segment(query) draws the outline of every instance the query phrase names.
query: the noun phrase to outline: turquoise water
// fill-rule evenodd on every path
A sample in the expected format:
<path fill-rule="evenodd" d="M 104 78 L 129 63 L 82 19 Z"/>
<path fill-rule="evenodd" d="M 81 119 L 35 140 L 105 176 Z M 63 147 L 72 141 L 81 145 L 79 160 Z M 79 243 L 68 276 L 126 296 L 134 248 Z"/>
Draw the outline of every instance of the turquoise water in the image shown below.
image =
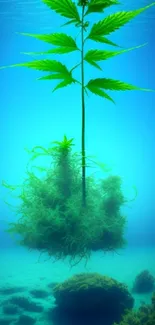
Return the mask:
<path fill-rule="evenodd" d="M 59 283 L 77 274 L 95 272 L 115 279 L 127 285 L 129 292 L 132 292 L 132 286 L 136 276 L 144 270 L 148 270 L 154 277 L 155 275 L 155 175 L 154 167 L 155 163 L 155 93 L 143 91 L 106 91 L 113 98 L 115 104 L 90 92 L 89 96 L 85 96 L 85 110 L 86 123 L 85 134 L 86 156 L 94 155 L 97 161 L 104 163 L 108 170 L 103 172 L 99 166 L 95 170 L 91 168 L 86 168 L 86 176 L 93 173 L 96 183 L 99 178 L 118 175 L 122 178 L 123 184 L 122 188 L 125 198 L 129 201 L 121 209 L 122 215 L 128 217 L 124 235 L 127 242 L 127 247 L 105 254 L 100 251 L 92 252 L 86 267 L 84 260 L 71 269 L 68 257 L 53 264 L 53 255 L 51 260 L 44 262 L 47 257 L 45 253 L 38 262 L 39 252 L 19 247 L 5 230 L 8 222 L 16 222 L 18 218 L 15 213 L 4 201 L 8 201 L 17 208 L 18 202 L 14 195 L 9 196 L 8 189 L 3 186 L 0 187 L 0 305 L 0 325 L 7 324 L 14 324 L 22 312 L 13 316 L 3 314 L 3 300 L 10 299 L 15 293 L 4 294 L 3 289 L 9 288 L 24 287 L 22 295 L 31 298 L 30 290 L 37 288 L 42 289 L 48 292 L 47 297 L 38 301 L 45 310 L 35 315 L 38 325 L 51 323 L 45 316 L 47 309 L 55 305 L 54 297 L 48 286 L 50 282 Z M 52 93 L 52 89 L 57 85 L 57 81 L 53 80 L 39 81 L 35 79 L 45 75 L 40 71 L 20 67 L 16 68 L 0 69 L 0 138 L 1 158 L 0 181 L 15 185 L 22 184 L 26 176 L 26 171 L 29 155 L 24 149 L 30 149 L 36 146 L 47 147 L 51 141 L 62 141 L 65 133 L 68 139 L 74 138 L 74 152 L 81 152 L 81 123 L 82 119 L 81 102 L 81 90 L 79 84 L 73 84 Z M 20 35 L 20 33 L 42 34 L 57 33 L 66 33 L 74 38 L 77 37 L 78 31 L 73 24 L 65 27 L 60 26 L 66 22 L 66 18 L 62 17 L 54 12 L 40 0 L 21 1 L 17 0 L 0 0 L 0 67 L 39 59 L 36 55 L 26 55 L 25 52 L 40 52 L 49 50 L 54 46 L 30 37 Z M 155 6 L 152 6 L 123 27 L 111 34 L 108 39 L 120 46 L 119 50 L 130 48 L 145 44 L 145 46 L 100 62 L 103 72 L 86 62 L 85 65 L 85 83 L 94 78 L 108 78 L 120 80 L 137 86 L 141 88 L 155 89 L 155 67 L 154 63 L 155 51 L 154 39 L 155 25 Z M 152 3 L 147 0 L 130 1 L 124 0 L 121 4 L 108 8 L 104 14 L 97 13 L 90 16 L 92 24 L 110 14 L 124 10 L 132 10 L 143 7 Z M 61 55 L 50 55 L 50 59 L 59 60 L 70 69 L 78 63 L 81 58 L 77 51 Z M 152 291 L 148 293 L 138 294 L 133 294 L 136 309 L 144 302 L 151 304 Z M 102 43 L 89 40 L 84 51 L 91 49 L 110 50 L 115 51 L 119 48 L 112 48 Z M 73 76 L 81 81 L 81 71 L 77 69 Z M 40 161 L 41 165 L 46 163 L 44 156 Z M 34 316 L 31 311 L 25 315 Z M 136 199 L 132 200 L 136 190 Z M 48 58 L 44 54 L 41 58 Z"/>
<path fill-rule="evenodd" d="M 55 301 L 51 293 L 51 289 L 49 288 L 49 284 L 54 283 L 60 283 L 66 280 L 76 274 L 80 274 L 82 272 L 97 272 L 100 274 L 109 276 L 127 285 L 130 291 L 132 290 L 133 283 L 136 276 L 138 274 L 144 269 L 148 269 L 151 274 L 155 275 L 155 265 L 154 261 L 155 251 L 155 247 L 143 246 L 139 247 L 129 248 L 118 254 L 109 254 L 105 255 L 100 252 L 92 255 L 86 267 L 83 262 L 71 269 L 70 270 L 67 259 L 65 262 L 60 261 L 56 263 L 52 263 L 52 261 L 46 261 L 47 256 L 42 257 L 38 264 L 38 253 L 32 252 L 28 254 L 26 250 L 17 248 L 11 249 L 5 249 L 1 250 L 0 255 L 1 272 L 0 281 L 0 290 L 11 288 L 16 289 L 15 293 L 9 294 L 7 295 L 1 292 L 0 296 L 2 301 L 16 295 L 25 297 L 31 299 L 44 308 L 44 312 L 37 314 L 31 311 L 27 311 L 26 314 L 37 319 L 37 324 L 42 325 L 48 324 L 46 314 L 49 308 L 55 306 Z M 150 304 L 151 302 L 152 293 L 148 293 L 138 294 L 134 293 L 133 296 L 135 300 L 135 309 L 138 309 L 143 303 Z M 31 296 L 31 290 L 38 289 L 45 290 L 49 295 L 47 299 L 43 298 L 37 299 Z M 16 319 L 16 317 L 7 316 L 7 319 Z M 1 308 L 1 318 L 4 318 L 2 307 Z M 19 288 L 23 290 L 20 292 Z"/>

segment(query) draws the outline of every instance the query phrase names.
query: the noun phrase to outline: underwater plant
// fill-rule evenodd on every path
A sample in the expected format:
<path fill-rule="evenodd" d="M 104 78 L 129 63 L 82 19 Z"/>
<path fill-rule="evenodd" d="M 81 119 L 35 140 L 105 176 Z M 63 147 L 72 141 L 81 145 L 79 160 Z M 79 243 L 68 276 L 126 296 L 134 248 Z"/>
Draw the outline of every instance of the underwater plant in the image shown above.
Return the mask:
<path fill-rule="evenodd" d="M 46 252 L 51 257 L 58 259 L 62 259 L 69 255 L 71 263 L 75 263 L 83 258 L 88 259 L 92 250 L 112 251 L 124 247 L 125 243 L 124 234 L 124 228 L 126 224 L 126 217 L 121 214 L 121 207 L 127 202 L 123 195 L 121 178 L 118 176 L 110 176 L 102 180 L 96 181 L 93 176 L 86 177 L 86 182 L 88 191 L 87 196 L 87 206 L 83 207 L 82 203 L 81 178 L 81 155 L 72 151 L 73 139 L 69 139 L 65 136 L 61 142 L 55 142 L 47 148 L 38 146 L 33 148 L 29 153 L 31 155 L 27 170 L 27 177 L 21 186 L 14 186 L 3 183 L 4 186 L 10 189 L 11 193 L 20 200 L 20 204 L 16 206 L 15 211 L 19 217 L 18 221 L 9 223 L 9 228 L 7 231 L 12 234 L 18 234 L 20 238 L 16 239 L 18 243 L 32 249 L 36 249 L 42 253 Z M 50 167 L 33 166 L 34 160 L 41 156 L 46 156 L 50 158 Z M 111 208 L 109 208 L 109 202 L 111 202 Z"/>
<path fill-rule="evenodd" d="M 96 181 L 93 177 L 86 175 L 87 161 L 95 162 L 87 157 L 85 147 L 85 95 L 89 92 L 114 102 L 106 90 L 122 91 L 129 90 L 150 90 L 137 87 L 119 80 L 104 78 L 91 79 L 85 85 L 85 77 L 84 62 L 88 63 L 101 71 L 102 69 L 97 62 L 105 60 L 143 46 L 143 45 L 127 49 L 114 51 L 95 49 L 90 49 L 85 54 L 85 44 L 89 40 L 113 46 L 118 48 L 119 46 L 108 39 L 107 36 L 123 26 L 138 15 L 155 4 L 155 2 L 143 8 L 137 10 L 116 12 L 99 21 L 91 26 L 91 22 L 86 20 L 92 13 L 102 13 L 110 6 L 119 4 L 118 0 L 81 0 L 76 3 L 71 0 L 42 0 L 50 9 L 68 19 L 63 26 L 72 24 L 79 29 L 78 37 L 80 33 L 80 48 L 77 44 L 77 39 L 64 33 L 40 34 L 20 33 L 24 35 L 35 38 L 56 46 L 48 51 L 25 53 L 31 55 L 45 55 L 64 54 L 76 51 L 81 55 L 80 63 L 70 69 L 58 60 L 44 59 L 10 65 L 9 67 L 25 67 L 49 73 L 38 80 L 60 80 L 54 90 L 76 83 L 81 86 L 82 116 L 81 153 L 72 153 L 73 139 L 68 139 L 65 135 L 62 141 L 57 141 L 48 148 L 44 148 L 40 146 L 34 148 L 29 152 L 31 156 L 27 172 L 28 176 L 20 187 L 20 194 L 16 196 L 21 200 L 21 205 L 15 210 L 20 217 L 18 221 L 10 223 L 9 232 L 20 235 L 19 243 L 31 249 L 36 249 L 59 259 L 69 256 L 73 259 L 77 258 L 89 257 L 92 250 L 112 251 L 125 246 L 124 232 L 127 218 L 121 214 L 121 207 L 127 202 L 122 192 L 122 179 L 118 176 L 110 176 L 103 180 Z M 50 168 L 45 168 L 34 166 L 29 167 L 34 160 L 41 156 L 50 156 Z M 81 66 L 81 81 L 73 77 L 74 70 Z M 11 186 L 4 182 L 3 185 L 12 191 L 16 190 L 16 186 Z M 41 177 L 36 175 L 34 168 L 45 175 Z"/>
<path fill-rule="evenodd" d="M 141 294 L 144 293 L 150 292 L 154 290 L 155 286 L 155 277 L 147 270 L 143 270 L 145 271 L 140 272 L 136 277 L 132 288 L 133 292 Z"/>
<path fill-rule="evenodd" d="M 151 304 L 142 304 L 139 308 L 138 310 L 129 311 L 127 310 L 120 323 L 116 322 L 112 325 L 154 325 L 155 323 L 155 293 L 153 293 L 152 298 Z"/>
<path fill-rule="evenodd" d="M 81 61 L 75 66 L 70 69 L 59 61 L 48 59 L 39 60 L 11 65 L 10 67 L 26 67 L 50 73 L 49 74 L 38 79 L 40 80 L 61 80 L 54 89 L 53 91 L 65 87 L 74 83 L 78 83 L 81 88 L 82 114 L 82 124 L 81 147 L 82 162 L 81 166 L 82 170 L 82 196 L 83 206 L 86 205 L 86 163 L 85 137 L 85 95 L 89 91 L 94 94 L 102 97 L 113 102 L 113 100 L 106 91 L 109 90 L 119 91 L 134 90 L 149 90 L 134 86 L 130 84 L 117 80 L 105 78 L 103 77 L 89 80 L 87 84 L 85 84 L 85 76 L 84 63 L 86 62 L 98 69 L 102 72 L 102 69 L 98 63 L 99 61 L 103 61 L 113 57 L 144 46 L 144 44 L 132 48 L 114 51 L 106 50 L 102 50 L 95 48 L 88 50 L 85 54 L 85 45 L 88 40 L 90 40 L 118 48 L 119 46 L 107 38 L 108 35 L 119 29 L 138 15 L 151 7 L 155 5 L 155 2 L 140 9 L 129 11 L 122 11 L 114 13 L 95 23 L 91 27 L 91 20 L 86 19 L 93 13 L 104 13 L 105 9 L 121 3 L 117 0 L 79 0 L 75 2 L 71 0 L 42 0 L 49 8 L 69 20 L 62 26 L 71 24 L 80 29 L 81 38 L 80 41 L 80 48 L 78 45 L 76 39 L 65 33 L 40 34 L 20 33 L 23 35 L 29 36 L 56 46 L 56 47 L 44 52 L 32 52 L 27 54 L 39 55 L 64 54 L 77 51 L 81 57 Z M 81 81 L 74 78 L 73 71 L 80 66 L 81 68 Z"/>
<path fill-rule="evenodd" d="M 80 324 L 83 325 L 90 325 L 101 324 L 112 325 L 115 321 L 119 322 L 124 314 L 126 309 L 131 310 L 134 304 L 134 300 L 132 296 L 128 290 L 127 286 L 120 282 L 110 277 L 106 276 L 96 273 L 81 273 L 76 275 L 75 275 L 63 282 L 58 284 L 53 290 L 53 294 L 55 298 L 55 306 L 52 311 L 53 316 L 52 323 L 56 325 L 64 324 L 69 325 L 73 324 L 76 325 Z"/>

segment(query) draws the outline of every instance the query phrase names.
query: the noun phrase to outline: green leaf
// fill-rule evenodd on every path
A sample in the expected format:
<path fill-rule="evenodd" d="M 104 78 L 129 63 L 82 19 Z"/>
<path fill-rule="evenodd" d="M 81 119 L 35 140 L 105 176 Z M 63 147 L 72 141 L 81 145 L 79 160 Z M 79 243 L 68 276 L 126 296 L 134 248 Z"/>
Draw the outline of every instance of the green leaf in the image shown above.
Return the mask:
<path fill-rule="evenodd" d="M 74 82 L 75 83 L 76 82 L 75 79 L 67 79 L 66 77 L 66 79 L 58 84 L 53 90 L 53 92 L 58 89 L 61 88 L 65 87 L 73 83 Z"/>
<path fill-rule="evenodd" d="M 126 24 L 127 23 L 132 19 L 147 9 L 155 5 L 155 2 L 151 4 L 140 9 L 126 12 L 127 11 L 118 12 L 110 15 L 104 19 L 98 22 L 93 25 L 87 38 L 99 41 L 99 37 L 101 37 L 107 35 L 108 35 Z"/>
<path fill-rule="evenodd" d="M 67 67 L 60 62 L 55 60 L 50 60 L 44 59 L 46 60 L 37 60 L 30 62 L 15 64 L 8 67 L 26 67 L 38 70 L 55 73 L 55 74 L 52 75 L 52 74 L 38 78 L 40 80 L 44 80 L 61 79 L 65 79 L 55 87 L 53 91 L 57 90 L 56 89 L 64 87 L 74 82 L 78 82 L 72 76 L 72 72 L 67 69 Z M 5 68 L 7 67 L 3 67 L 1 69 Z"/>
<path fill-rule="evenodd" d="M 40 40 L 44 41 L 53 45 L 56 45 L 60 47 L 43 52 L 34 52 L 24 53 L 27 54 L 49 54 L 55 53 L 59 54 L 68 53 L 74 51 L 79 50 L 75 41 L 72 37 L 64 33 L 45 34 L 38 34 L 20 33 L 23 35 L 33 37 Z"/>
<path fill-rule="evenodd" d="M 57 74 L 49 75 L 38 78 L 38 80 L 50 80 L 61 79 L 65 79 L 57 85 L 53 90 L 53 92 L 58 89 L 61 88 L 66 87 L 66 86 L 76 82 L 78 81 L 72 77 L 70 73 L 70 72 L 67 74 Z"/>
<path fill-rule="evenodd" d="M 93 34 L 90 38 L 89 35 L 87 36 L 85 40 L 90 39 L 94 41 L 102 43 L 116 47 L 121 47 L 115 43 L 111 41 L 107 38 L 100 35 L 97 35 L 93 36 Z"/>
<path fill-rule="evenodd" d="M 71 48 L 67 47 L 57 47 L 59 48 L 55 48 L 50 50 L 38 52 L 21 52 L 21 54 L 30 55 L 30 56 L 37 55 L 41 55 L 56 54 L 64 54 L 75 51 L 76 50 L 71 50 Z"/>
<path fill-rule="evenodd" d="M 89 90 L 90 91 L 95 94 L 104 98 L 111 101 L 115 104 L 114 100 L 105 92 L 98 87 L 96 87 L 92 85 L 88 85 L 86 86 Z"/>
<path fill-rule="evenodd" d="M 91 14 L 89 13 L 103 12 L 104 10 L 105 9 L 113 5 L 116 5 L 120 3 L 116 0 L 90 0 L 88 4 L 88 8 L 85 14 L 86 15 Z"/>
<path fill-rule="evenodd" d="M 44 3 L 57 13 L 58 13 L 62 16 L 63 16 L 72 20 L 72 24 L 74 22 L 79 23 L 81 22 L 79 14 L 77 8 L 75 4 L 72 0 L 42 0 L 43 2 Z"/>
<path fill-rule="evenodd" d="M 86 61 L 90 64 L 94 66 L 98 69 L 102 71 L 102 69 L 95 61 L 91 60 L 92 59 L 88 57 L 88 58 L 85 59 L 85 61 Z M 93 50 L 92 49 L 92 51 L 93 51 Z"/>
<path fill-rule="evenodd" d="M 110 90 L 122 91 L 129 90 L 136 90 L 151 91 L 153 91 L 149 89 L 145 89 L 137 87 L 127 83 L 122 82 L 122 81 L 110 79 L 102 78 L 100 78 L 96 79 L 91 79 L 85 87 L 87 88 L 93 93 L 100 96 L 105 98 L 113 102 L 114 103 L 113 99 L 104 91 L 103 90 L 103 89 Z"/>
<path fill-rule="evenodd" d="M 149 89 L 140 88 L 124 82 L 117 80 L 110 79 L 104 78 L 97 78 L 99 79 L 94 79 L 90 80 L 86 86 L 87 88 L 91 86 L 92 88 L 92 86 L 104 89 L 111 90 L 121 91 L 132 90 L 138 90 L 149 91 L 153 91 Z"/>
<path fill-rule="evenodd" d="M 37 53 L 40 54 L 64 54 L 78 50 L 77 48 L 66 47 L 64 46 L 62 47 L 60 47 L 49 50 L 41 53 Z"/>
<path fill-rule="evenodd" d="M 47 75 L 36 79 L 39 80 L 51 80 L 60 79 L 64 79 L 68 77 L 69 80 L 71 77 L 71 76 L 68 72 L 67 74 L 65 73 L 56 73 L 58 74 L 53 74 Z"/>
<path fill-rule="evenodd" d="M 52 60 L 44 59 L 42 60 L 36 60 L 29 62 L 15 64 L 8 66 L 4 66 L 0 68 L 1 69 L 3 69 L 9 67 L 25 67 L 37 70 L 51 72 L 64 72 L 68 71 L 67 67 L 60 62 L 55 60 Z"/>
<path fill-rule="evenodd" d="M 61 62 L 54 60 L 49 60 L 45 59 L 43 60 L 35 60 L 30 62 L 18 63 L 7 66 L 0 67 L 0 69 L 12 68 L 17 67 L 24 67 L 33 69 L 38 70 L 44 71 L 57 72 L 64 72 L 68 71 L 65 65 L 64 66 Z"/>
<path fill-rule="evenodd" d="M 105 37 L 101 36 L 97 36 L 97 34 L 95 39 L 92 38 L 92 40 L 99 42 L 104 43 L 108 45 L 110 45 L 116 47 L 120 47 L 120 46 L 110 40 Z"/>
<path fill-rule="evenodd" d="M 85 55 L 84 60 L 93 65 L 96 65 L 96 61 L 106 60 L 107 59 L 115 56 L 121 54 L 128 52 L 132 50 L 140 48 L 147 44 L 146 42 L 145 44 L 138 46 L 123 50 L 119 51 L 113 51 L 93 49 L 88 51 Z"/>
<path fill-rule="evenodd" d="M 51 143 L 56 144 L 56 147 L 53 147 L 62 151 L 70 150 L 73 145 L 74 147 L 73 140 L 74 142 L 74 138 L 68 139 L 67 140 L 67 136 L 65 134 L 64 137 L 62 141 L 54 141 Z"/>
<path fill-rule="evenodd" d="M 61 69 L 59 69 L 58 73 L 52 74 L 38 78 L 38 80 L 51 80 L 60 79 L 64 80 L 60 82 L 53 90 L 53 92 L 58 89 L 61 88 L 65 87 L 73 83 L 77 82 L 77 80 L 72 77 L 72 72 L 70 71 L 65 67 L 65 69 L 61 71 Z"/>

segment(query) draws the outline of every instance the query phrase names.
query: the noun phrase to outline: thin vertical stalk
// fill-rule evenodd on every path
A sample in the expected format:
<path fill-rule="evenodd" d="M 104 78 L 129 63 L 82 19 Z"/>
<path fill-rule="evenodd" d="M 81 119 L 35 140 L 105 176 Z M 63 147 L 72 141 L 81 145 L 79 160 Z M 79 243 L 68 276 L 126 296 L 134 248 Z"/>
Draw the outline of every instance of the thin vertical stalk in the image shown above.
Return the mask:
<path fill-rule="evenodd" d="M 82 201 L 84 208 L 86 205 L 86 172 L 85 147 L 85 105 L 84 86 L 84 13 L 85 5 L 83 5 L 82 8 L 82 18 L 81 37 L 81 80 L 82 84 L 81 88 L 82 104 L 82 135 L 81 140 L 82 138 Z"/>

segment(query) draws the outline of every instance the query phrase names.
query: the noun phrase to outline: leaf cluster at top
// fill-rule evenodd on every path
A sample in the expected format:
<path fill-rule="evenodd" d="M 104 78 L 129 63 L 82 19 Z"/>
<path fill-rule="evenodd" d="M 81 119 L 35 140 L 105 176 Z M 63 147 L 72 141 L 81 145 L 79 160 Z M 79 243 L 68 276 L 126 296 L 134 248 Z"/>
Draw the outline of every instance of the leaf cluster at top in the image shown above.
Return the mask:
<path fill-rule="evenodd" d="M 118 5 L 120 1 L 114 0 L 82 0 L 78 1 L 77 5 L 71 0 L 42 0 L 49 8 L 64 17 L 68 19 L 64 25 L 72 24 L 84 30 L 87 34 L 84 40 L 84 45 L 87 40 L 91 40 L 119 48 L 119 46 L 110 40 L 107 36 L 119 29 L 129 22 L 138 15 L 155 5 L 155 1 L 151 4 L 139 9 L 130 11 L 121 11 L 111 14 L 95 23 L 90 28 L 90 22 L 85 20 L 86 17 L 93 13 L 102 13 L 107 8 L 113 5 Z M 54 91 L 60 88 L 65 87 L 74 83 L 82 84 L 80 81 L 74 78 L 73 73 L 74 69 L 80 66 L 81 62 L 80 62 L 70 70 L 63 64 L 57 60 L 45 59 L 41 59 L 28 62 L 11 65 L 11 67 L 15 67 L 19 66 L 26 67 L 42 71 L 49 72 L 49 74 L 37 79 L 42 80 L 61 80 L 54 89 Z M 76 40 L 71 36 L 64 33 L 38 34 L 22 33 L 22 35 L 26 35 L 56 46 L 53 48 L 46 51 L 38 52 L 30 52 L 25 54 L 34 55 L 40 55 L 63 54 L 78 51 L 80 54 L 81 50 L 77 44 Z M 110 78 L 100 78 L 90 80 L 84 86 L 85 92 L 89 91 L 94 94 L 102 97 L 113 102 L 114 102 L 113 98 L 106 92 L 110 90 L 118 91 L 133 90 L 138 90 L 151 91 L 148 89 L 140 88 L 119 80 L 114 80 Z M 144 46 L 145 44 L 127 49 L 111 51 L 109 50 L 89 49 L 84 55 L 83 60 L 102 71 L 101 67 L 98 63 L 98 61 L 104 61 L 117 55 L 119 55 Z M 84 22 L 78 9 L 81 5 L 84 9 Z"/>

